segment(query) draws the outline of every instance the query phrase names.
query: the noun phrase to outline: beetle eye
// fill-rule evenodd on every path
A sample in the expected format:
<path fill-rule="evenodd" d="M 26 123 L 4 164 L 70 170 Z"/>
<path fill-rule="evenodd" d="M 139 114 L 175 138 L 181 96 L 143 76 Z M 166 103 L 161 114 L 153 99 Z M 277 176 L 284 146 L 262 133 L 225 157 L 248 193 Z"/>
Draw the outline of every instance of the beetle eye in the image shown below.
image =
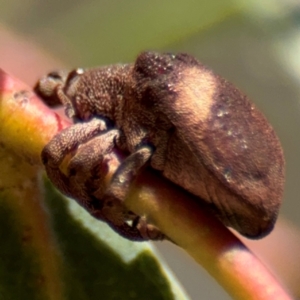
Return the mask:
<path fill-rule="evenodd" d="M 62 79 L 62 75 L 61 73 L 57 71 L 52 71 L 54 72 L 49 73 L 47 77 L 50 79 L 50 78 L 56 80 L 60 80 Z"/>

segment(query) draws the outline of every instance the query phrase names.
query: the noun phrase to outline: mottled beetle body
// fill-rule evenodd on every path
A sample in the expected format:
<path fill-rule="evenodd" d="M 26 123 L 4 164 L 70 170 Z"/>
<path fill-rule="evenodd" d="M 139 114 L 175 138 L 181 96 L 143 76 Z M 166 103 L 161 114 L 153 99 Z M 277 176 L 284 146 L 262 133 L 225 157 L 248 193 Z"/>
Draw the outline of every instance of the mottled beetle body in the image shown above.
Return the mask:
<path fill-rule="evenodd" d="M 67 114 L 77 120 L 88 122 L 94 117 L 107 118 L 120 133 L 114 142 L 121 149 L 130 153 L 131 161 L 138 157 L 142 162 L 135 167 L 136 171 L 147 161 L 155 169 L 160 170 L 165 177 L 205 201 L 221 221 L 247 237 L 254 238 L 262 237 L 271 231 L 277 216 L 283 192 L 284 176 L 284 158 L 278 138 L 265 118 L 246 97 L 230 83 L 214 73 L 191 56 L 184 54 L 173 55 L 145 52 L 140 54 L 133 65 L 117 65 L 95 69 L 74 71 L 65 77 L 55 76 L 45 77 L 39 82 L 38 89 L 46 101 L 54 103 L 59 102 L 66 106 Z M 53 154 L 46 147 L 43 153 L 44 162 Z M 130 163 L 120 165 L 119 178 L 123 169 L 130 168 Z M 112 188 L 112 193 L 117 198 L 122 198 L 118 192 L 114 193 Z"/>

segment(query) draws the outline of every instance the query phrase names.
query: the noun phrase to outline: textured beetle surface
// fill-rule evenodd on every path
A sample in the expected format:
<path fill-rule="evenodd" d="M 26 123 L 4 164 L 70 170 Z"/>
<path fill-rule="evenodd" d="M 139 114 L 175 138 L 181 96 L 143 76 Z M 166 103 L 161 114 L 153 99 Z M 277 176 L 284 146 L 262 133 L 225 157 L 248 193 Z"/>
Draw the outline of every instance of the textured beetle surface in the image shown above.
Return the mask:
<path fill-rule="evenodd" d="M 105 126 L 102 120 L 95 119 L 91 122 L 86 124 L 77 124 L 66 129 L 54 137 L 45 149 L 43 153 L 43 158 L 47 173 L 49 177 L 53 182 L 64 194 L 73 198 L 91 214 L 98 219 L 106 222 L 116 231 L 121 235 L 129 239 L 142 241 L 143 240 L 152 239 L 159 240 L 166 237 L 153 225 L 147 223 L 145 217 L 141 217 L 128 210 L 118 198 L 112 198 L 107 192 L 107 187 L 109 184 L 109 178 L 106 174 L 113 174 L 118 168 L 124 158 L 124 154 L 118 152 L 114 145 L 114 140 L 119 134 L 118 130 L 110 130 L 104 133 L 103 126 Z M 95 135 L 100 129 L 101 135 Z M 114 187 L 116 192 L 118 187 Z M 66 158 L 67 162 L 63 162 Z M 122 184 L 119 188 L 123 188 Z"/>
<path fill-rule="evenodd" d="M 284 176 L 284 158 L 278 138 L 265 118 L 247 98 L 229 82 L 214 73 L 191 56 L 184 54 L 162 54 L 151 52 L 145 52 L 140 54 L 134 64 L 116 65 L 86 70 L 79 69 L 69 73 L 63 72 L 51 73 L 38 82 L 36 89 L 48 104 L 63 104 L 69 117 L 74 118 L 77 128 L 72 131 L 74 137 L 72 141 L 63 133 L 59 133 L 45 148 L 42 154 L 45 165 L 59 166 L 66 154 L 79 145 L 114 130 L 118 134 L 111 140 L 114 147 L 130 154 L 119 166 L 106 191 L 100 196 L 102 204 L 108 202 L 121 207 L 130 183 L 141 167 L 146 163 L 155 169 L 160 170 L 164 176 L 193 194 L 199 197 L 199 201 L 205 201 L 224 224 L 251 238 L 258 238 L 270 233 L 276 220 L 283 192 Z M 48 175 L 63 192 L 61 177 Z M 96 122 L 102 123 L 96 129 L 92 126 Z M 161 238 L 160 234 L 153 234 L 153 238 Z M 80 202 L 78 195 L 73 195 Z M 148 238 L 144 235 L 138 239 Z M 124 183 L 120 189 L 120 182 Z M 84 130 L 79 129 L 84 126 Z"/>

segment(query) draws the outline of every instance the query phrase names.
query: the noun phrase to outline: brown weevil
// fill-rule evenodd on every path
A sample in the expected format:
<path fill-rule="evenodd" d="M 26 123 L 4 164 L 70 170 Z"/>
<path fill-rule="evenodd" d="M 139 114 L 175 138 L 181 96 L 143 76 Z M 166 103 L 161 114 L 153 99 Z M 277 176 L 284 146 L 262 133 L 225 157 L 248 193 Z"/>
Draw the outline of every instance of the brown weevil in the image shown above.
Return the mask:
<path fill-rule="evenodd" d="M 125 197 L 128 186 L 141 167 L 147 163 L 153 168 L 162 172 L 165 177 L 206 202 L 215 214 L 225 225 L 233 228 L 246 237 L 253 238 L 263 237 L 271 231 L 276 220 L 283 193 L 284 177 L 284 159 L 280 143 L 274 131 L 266 119 L 248 99 L 233 85 L 187 54 L 161 54 L 153 52 L 143 52 L 137 58 L 134 64 L 112 65 L 88 70 L 78 69 L 71 72 L 53 72 L 41 79 L 36 86 L 37 91 L 45 101 L 51 104 L 64 104 L 67 114 L 76 124 L 70 127 L 73 134 L 59 133 L 43 150 L 42 157 L 47 170 L 48 163 L 57 168 L 65 155 L 81 144 L 113 131 L 115 135 L 110 141 L 113 146 L 129 154 L 119 166 L 108 187 L 101 197 L 101 209 L 108 206 L 112 208 L 121 204 Z M 123 236 L 136 240 L 162 238 L 159 233 L 148 237 L 133 228 L 134 234 L 120 232 Z M 62 190 L 62 179 L 48 174 L 56 186 Z M 114 220 L 110 218 L 105 219 L 113 227 Z M 97 161 L 97 155 L 90 155 L 92 160 Z M 90 202 L 83 205 L 89 208 Z"/>

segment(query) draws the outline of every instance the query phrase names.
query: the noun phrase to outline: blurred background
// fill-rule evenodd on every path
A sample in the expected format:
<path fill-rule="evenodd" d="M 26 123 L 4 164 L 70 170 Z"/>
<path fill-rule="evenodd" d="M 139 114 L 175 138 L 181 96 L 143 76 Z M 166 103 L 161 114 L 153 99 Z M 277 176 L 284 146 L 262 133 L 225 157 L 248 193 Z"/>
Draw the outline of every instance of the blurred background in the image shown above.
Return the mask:
<path fill-rule="evenodd" d="M 107 0 L 55 0 L 49 1 L 27 0 L 0 0 L 0 67 L 31 85 L 45 72 L 62 67 L 88 67 L 107 64 L 133 61 L 138 53 L 143 50 L 153 50 L 179 52 L 188 52 L 234 83 L 249 96 L 264 113 L 274 127 L 282 142 L 287 163 L 287 175 L 284 200 L 278 224 L 271 235 L 260 241 L 245 241 L 250 248 L 261 257 L 287 287 L 300 297 L 300 234 L 298 230 L 300 223 L 300 186 L 299 182 L 300 166 L 300 141 L 299 137 L 300 119 L 300 0 L 212 0 L 208 1 L 190 0 L 154 0 L 150 1 L 134 0 L 129 1 Z M 230 299 L 218 284 L 198 265 L 181 250 L 167 242 L 155 244 L 192 299 Z"/>

